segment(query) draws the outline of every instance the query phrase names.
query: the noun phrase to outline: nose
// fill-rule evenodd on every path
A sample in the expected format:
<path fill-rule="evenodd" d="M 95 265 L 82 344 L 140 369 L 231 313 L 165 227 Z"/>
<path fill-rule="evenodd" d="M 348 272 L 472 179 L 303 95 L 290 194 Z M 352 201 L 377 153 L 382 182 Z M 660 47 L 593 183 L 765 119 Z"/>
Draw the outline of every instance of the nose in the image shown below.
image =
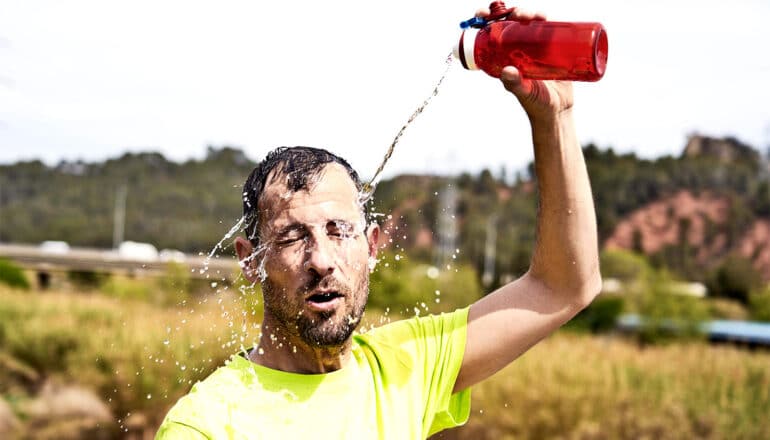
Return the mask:
<path fill-rule="evenodd" d="M 334 270 L 334 252 L 332 248 L 332 244 L 328 238 L 321 236 L 323 237 L 315 239 L 311 245 L 306 250 L 306 257 L 305 264 L 306 270 L 313 272 L 322 277 L 332 274 Z"/>

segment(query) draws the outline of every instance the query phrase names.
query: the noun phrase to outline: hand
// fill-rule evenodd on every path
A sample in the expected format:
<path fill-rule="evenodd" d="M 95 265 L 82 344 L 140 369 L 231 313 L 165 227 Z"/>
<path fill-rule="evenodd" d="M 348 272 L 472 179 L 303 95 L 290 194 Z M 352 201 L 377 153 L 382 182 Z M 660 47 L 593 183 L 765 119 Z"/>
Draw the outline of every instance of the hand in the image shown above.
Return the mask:
<path fill-rule="evenodd" d="M 505 88 L 515 95 L 531 120 L 535 120 L 555 117 L 571 108 L 573 104 L 572 82 L 568 81 L 548 81 L 523 78 L 517 69 L 513 66 L 508 66 L 503 69 L 500 78 Z M 535 13 L 514 8 L 511 17 L 521 21 L 546 20 L 546 16 L 541 13 Z M 478 10 L 475 16 L 484 17 L 489 15 L 489 9 Z"/>

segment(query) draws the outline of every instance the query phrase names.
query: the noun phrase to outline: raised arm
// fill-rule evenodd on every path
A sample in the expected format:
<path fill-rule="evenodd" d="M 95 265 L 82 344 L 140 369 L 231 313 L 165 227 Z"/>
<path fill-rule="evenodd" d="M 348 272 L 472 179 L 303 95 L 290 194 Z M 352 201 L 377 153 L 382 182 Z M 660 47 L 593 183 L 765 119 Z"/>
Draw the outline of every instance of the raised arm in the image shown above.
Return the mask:
<path fill-rule="evenodd" d="M 581 148 L 577 140 L 572 114 L 573 97 L 571 82 L 523 80 L 515 68 L 507 66 L 501 77 L 504 87 L 514 94 L 526 112 L 531 124 L 539 199 L 536 242 L 530 267 L 527 273 L 515 281 L 502 287 L 472 305 L 469 314 L 465 355 L 455 386 L 455 392 L 464 389 L 490 376 L 514 360 L 532 346 L 565 323 L 592 301 L 601 289 L 595 213 L 589 181 Z M 543 16 L 521 13 L 537 19 Z"/>

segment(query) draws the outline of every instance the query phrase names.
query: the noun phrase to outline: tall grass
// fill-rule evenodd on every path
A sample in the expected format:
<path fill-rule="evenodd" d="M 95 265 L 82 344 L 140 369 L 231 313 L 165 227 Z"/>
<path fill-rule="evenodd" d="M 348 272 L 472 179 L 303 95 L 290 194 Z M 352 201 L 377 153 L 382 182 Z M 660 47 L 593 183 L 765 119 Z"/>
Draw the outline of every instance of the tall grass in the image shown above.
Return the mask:
<path fill-rule="evenodd" d="M 690 438 L 770 438 L 770 352 L 751 352 L 731 346 L 710 346 L 703 342 L 676 343 L 642 348 L 628 341 L 609 337 L 600 338 L 560 333 L 540 344 L 490 380 L 477 386 L 473 394 L 474 410 L 469 424 L 446 438 L 503 439 L 575 438 L 585 439 Z"/>
<path fill-rule="evenodd" d="M 751 352 L 731 346 L 710 346 L 703 342 L 678 342 L 642 348 L 627 340 L 561 332 L 542 342 L 505 370 L 474 388 L 472 418 L 466 427 L 443 434 L 442 438 L 495 439 L 579 438 L 584 439 L 679 438 L 770 438 L 770 351 Z M 241 295 L 228 293 L 236 289 L 191 299 L 181 307 L 164 308 L 137 301 L 68 293 L 33 293 L 0 288 L 0 357 L 12 358 L 17 372 L 34 371 L 38 378 L 78 384 L 93 389 L 108 403 L 117 419 L 140 412 L 157 425 L 167 409 L 196 381 L 205 377 L 241 346 L 250 346 L 258 333 L 252 313 L 259 315 L 258 292 L 249 294 L 250 301 L 240 301 Z M 0 392 L 15 408 L 33 393 L 4 367 L 0 369 Z M 367 322 L 376 325 L 391 319 L 375 312 L 367 312 Z"/>
<path fill-rule="evenodd" d="M 250 345 L 256 329 L 243 318 L 241 301 L 227 292 L 191 300 L 181 307 L 163 308 L 138 301 L 113 299 L 101 296 L 58 293 L 35 294 L 0 288 L 0 355 L 13 358 L 18 368 L 35 370 L 40 379 L 79 384 L 94 390 L 108 403 L 116 417 L 123 418 L 130 413 L 143 412 L 152 419 L 162 417 L 166 409 L 198 380 L 205 377 L 243 344 Z M 13 372 L 0 372 L 0 391 L 14 403 L 28 398 L 23 387 L 13 385 Z"/>

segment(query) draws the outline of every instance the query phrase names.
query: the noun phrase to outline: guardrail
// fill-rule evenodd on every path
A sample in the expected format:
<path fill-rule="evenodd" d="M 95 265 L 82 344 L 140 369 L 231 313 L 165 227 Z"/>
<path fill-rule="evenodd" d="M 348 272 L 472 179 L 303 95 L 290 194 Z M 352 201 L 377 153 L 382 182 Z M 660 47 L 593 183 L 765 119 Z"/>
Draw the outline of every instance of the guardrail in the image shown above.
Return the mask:
<path fill-rule="evenodd" d="M 122 256 L 113 250 L 86 248 L 71 248 L 65 252 L 51 252 L 34 245 L 12 244 L 0 244 L 0 257 L 9 259 L 26 269 L 41 272 L 91 271 L 101 273 L 111 273 L 138 274 L 152 276 L 159 276 L 167 272 L 169 264 L 178 264 L 188 268 L 191 278 L 219 280 L 225 279 L 231 281 L 238 276 L 239 268 L 235 256 L 215 256 L 208 261 L 204 256 L 185 254 L 184 258 L 166 261 L 134 259 Z"/>

